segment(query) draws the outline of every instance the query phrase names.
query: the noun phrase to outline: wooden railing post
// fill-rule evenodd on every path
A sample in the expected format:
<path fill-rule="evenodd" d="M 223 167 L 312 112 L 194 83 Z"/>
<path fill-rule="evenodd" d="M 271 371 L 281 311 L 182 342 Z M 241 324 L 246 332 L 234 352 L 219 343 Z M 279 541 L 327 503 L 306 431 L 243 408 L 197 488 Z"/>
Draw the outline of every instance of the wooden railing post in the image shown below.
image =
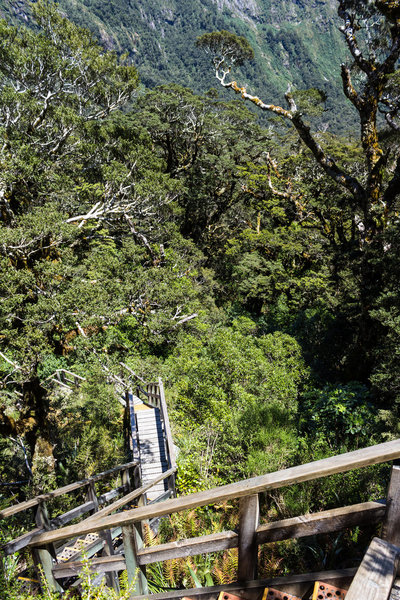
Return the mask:
<path fill-rule="evenodd" d="M 148 594 L 148 586 L 146 576 L 146 571 L 144 566 L 139 566 L 137 558 L 137 552 L 144 547 L 142 525 L 141 521 L 133 524 L 124 526 L 122 528 L 124 550 L 128 579 L 130 584 L 135 581 L 133 592 L 133 596 Z M 143 495 L 139 500 L 138 505 L 143 505 L 144 503 Z"/>
<path fill-rule="evenodd" d="M 95 483 L 92 478 L 87 485 L 86 500 L 94 503 L 94 507 L 92 512 L 91 510 L 91 514 L 92 514 L 98 511 L 99 507 L 99 505 L 98 500 L 95 488 Z"/>
<path fill-rule="evenodd" d="M 38 572 L 38 576 L 43 588 L 43 576 L 50 590 L 62 592 L 63 589 L 53 576 L 53 563 L 56 559 L 56 552 L 54 544 L 48 544 L 43 546 L 37 547 L 32 549 L 32 555 L 33 561 Z M 40 502 L 37 507 L 35 516 L 35 520 L 38 527 L 42 528 L 48 531 L 51 529 L 49 514 L 45 502 Z"/>
<path fill-rule="evenodd" d="M 238 581 L 243 581 L 256 579 L 257 575 L 258 549 L 256 538 L 256 530 L 259 524 L 259 499 L 258 495 L 247 496 L 240 499 L 239 516 L 239 529 L 238 552 Z"/>
<path fill-rule="evenodd" d="M 121 479 L 122 485 L 125 487 L 124 494 L 126 494 L 133 490 L 132 489 L 131 480 L 130 475 L 129 468 L 128 468 L 121 471 Z"/>
<path fill-rule="evenodd" d="M 104 540 L 104 547 L 102 552 L 102 556 L 110 556 L 114 555 L 114 551 L 112 538 L 111 531 L 108 529 L 99 532 L 99 536 Z M 95 483 L 93 479 L 91 479 L 88 484 L 86 498 L 87 496 L 87 500 L 93 502 L 94 506 L 94 510 L 91 514 L 98 512 L 99 508 L 99 504 L 97 495 L 95 487 Z M 120 592 L 118 576 L 116 572 L 108 572 L 105 574 L 107 585 L 115 590 L 115 591 Z"/>
<path fill-rule="evenodd" d="M 128 416 L 129 442 L 129 447 L 131 451 L 133 461 L 138 461 L 140 457 L 139 456 L 139 452 L 137 434 L 136 420 L 134 408 L 134 403 L 133 396 L 132 392 L 127 392 L 126 397 Z M 137 395 L 139 398 L 138 394 L 139 388 L 137 391 Z"/>
<path fill-rule="evenodd" d="M 382 532 L 382 538 L 386 541 L 400 547 L 400 461 L 396 459 L 393 463 L 387 496 L 386 507 L 386 511 L 383 523 Z"/>

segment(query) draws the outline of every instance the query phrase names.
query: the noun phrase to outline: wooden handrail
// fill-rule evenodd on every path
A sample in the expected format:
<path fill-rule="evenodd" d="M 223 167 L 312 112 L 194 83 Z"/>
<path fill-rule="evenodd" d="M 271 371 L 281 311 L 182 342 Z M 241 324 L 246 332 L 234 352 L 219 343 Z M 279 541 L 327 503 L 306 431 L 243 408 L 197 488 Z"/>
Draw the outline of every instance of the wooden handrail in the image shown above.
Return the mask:
<path fill-rule="evenodd" d="M 256 545 L 291 539 L 296 539 L 308 536 L 336 531 L 362 524 L 373 524 L 381 522 L 384 518 L 386 507 L 385 503 L 372 502 L 358 504 L 273 522 L 258 526 L 255 532 Z M 238 547 L 238 534 L 232 531 L 227 531 L 220 533 L 215 533 L 198 537 L 175 541 L 149 547 L 138 551 L 138 565 L 145 565 L 157 562 L 196 555 L 202 553 L 219 551 Z"/>
<path fill-rule="evenodd" d="M 122 470 L 138 465 L 138 461 L 132 461 L 95 475 L 83 480 L 72 483 L 47 493 L 39 495 L 31 499 L 12 506 L 0 511 L 0 519 L 6 518 L 20 512 L 36 506 L 43 502 L 68 493 L 86 486 L 92 482 L 96 482 Z"/>
<path fill-rule="evenodd" d="M 128 412 L 128 416 L 130 427 L 129 439 L 132 445 L 131 449 L 132 453 L 132 457 L 134 460 L 139 462 L 138 434 L 137 433 L 136 421 L 134 407 L 133 396 L 132 392 L 128 391 L 126 393 L 126 408 Z"/>
<path fill-rule="evenodd" d="M 144 389 L 138 384 L 136 387 L 138 394 L 137 394 L 140 399 L 143 403 L 151 408 L 155 408 L 160 409 L 161 399 L 160 394 L 149 392 Z M 151 387 L 158 387 L 159 383 L 147 383 L 146 386 L 148 390 Z M 144 395 L 146 399 L 140 398 L 140 393 Z M 155 401 L 152 399 L 154 398 L 158 399 Z"/>
<path fill-rule="evenodd" d="M 160 394 L 160 407 L 164 424 L 165 435 L 166 437 L 167 451 L 169 459 L 170 467 L 175 469 L 176 465 L 175 454 L 172 436 L 170 424 L 165 396 L 164 391 L 163 383 L 160 377 L 158 385 Z"/>
<path fill-rule="evenodd" d="M 280 471 L 231 484 L 158 503 L 154 505 L 136 508 L 122 513 L 97 519 L 89 523 L 70 526 L 58 530 L 36 535 L 31 541 L 30 545 L 47 544 L 72 537 L 78 533 L 81 535 L 121 525 L 125 526 L 149 519 L 226 500 L 254 495 L 264 491 L 324 477 L 338 473 L 345 472 L 374 464 L 390 461 L 400 457 L 400 439 L 327 458 L 303 465 L 293 467 Z"/>
<path fill-rule="evenodd" d="M 146 484 L 134 490 L 108 506 L 100 510 L 83 521 L 80 522 L 80 525 L 95 521 L 121 508 L 136 498 L 140 497 L 155 485 L 161 481 L 162 481 L 176 472 L 176 468 L 172 468 L 158 476 Z"/>

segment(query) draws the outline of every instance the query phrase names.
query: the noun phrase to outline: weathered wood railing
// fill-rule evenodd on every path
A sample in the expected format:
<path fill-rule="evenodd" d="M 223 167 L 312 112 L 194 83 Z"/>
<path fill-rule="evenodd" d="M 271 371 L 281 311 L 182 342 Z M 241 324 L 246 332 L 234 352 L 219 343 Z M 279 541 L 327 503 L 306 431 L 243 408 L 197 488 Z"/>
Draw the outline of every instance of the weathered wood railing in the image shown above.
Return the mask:
<path fill-rule="evenodd" d="M 31 499 L 9 507 L 0 512 L 0 520 L 8 518 L 22 512 L 33 510 L 32 518 L 36 525 L 34 529 L 5 544 L 1 549 L 2 553 L 7 556 L 27 547 L 34 536 L 63 526 L 84 515 L 97 513 L 98 509 L 122 494 L 126 495 L 138 481 L 138 461 L 133 461 L 57 489 L 37 496 Z M 84 492 L 84 500 L 82 504 L 82 494 L 79 505 L 53 518 L 50 516 L 49 502 L 76 491 Z M 59 550 L 52 544 L 43 549 L 33 549 L 33 558 L 35 563 L 42 563 L 43 567 L 50 570 Z M 121 476 L 121 485 L 99 495 L 96 493 L 95 484 L 102 481 L 105 485 L 106 480 L 117 476 Z M 112 548 L 112 535 L 105 531 L 99 544 L 94 543 L 92 549 L 93 553 L 105 547 Z"/>
<path fill-rule="evenodd" d="M 126 567 L 130 579 L 134 580 L 137 567 L 140 569 L 134 595 L 146 594 L 145 564 L 238 547 L 238 582 L 227 587 L 235 590 L 244 587 L 249 590 L 270 582 L 256 582 L 258 545 L 290 538 L 295 538 L 334 531 L 364 523 L 370 524 L 383 522 L 383 539 L 397 546 L 400 542 L 400 466 L 393 466 L 387 502 L 367 502 L 267 524 L 259 525 L 259 493 L 376 464 L 394 460 L 400 458 L 400 439 L 385 443 L 223 486 L 146 506 L 142 506 L 109 516 L 103 511 L 76 525 L 34 535 L 29 542 L 33 548 L 44 548 L 50 544 L 88 533 L 107 530 L 114 527 L 122 527 L 125 556 L 101 561 L 101 571 L 113 571 Z M 230 531 L 144 548 L 141 533 L 141 523 L 153 518 L 236 498 L 240 500 L 239 524 L 238 533 Z M 304 582 L 321 574 L 307 574 L 274 580 L 275 586 Z M 200 592 L 191 590 L 189 595 L 204 595 L 212 598 L 221 588 Z M 187 594 L 187 590 L 170 594 L 154 595 L 155 598 L 178 598 Z M 338 578 L 338 572 L 324 574 L 326 578 Z M 355 573 L 350 569 L 341 574 L 349 576 Z M 53 576 L 47 573 L 50 586 L 54 581 Z M 79 572 L 79 563 L 73 567 Z M 125 500 L 121 498 L 119 509 Z"/>
<path fill-rule="evenodd" d="M 73 387 L 79 387 L 86 378 L 65 369 L 57 369 L 48 379 L 55 382 L 64 387 L 70 389 Z"/>

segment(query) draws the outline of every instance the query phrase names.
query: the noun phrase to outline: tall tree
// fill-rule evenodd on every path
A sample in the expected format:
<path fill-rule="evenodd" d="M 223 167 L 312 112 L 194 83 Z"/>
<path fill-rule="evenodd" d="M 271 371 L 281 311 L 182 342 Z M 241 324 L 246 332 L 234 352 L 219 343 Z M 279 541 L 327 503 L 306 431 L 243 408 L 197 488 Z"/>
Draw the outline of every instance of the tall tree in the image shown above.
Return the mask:
<path fill-rule="evenodd" d="M 318 207 L 318 195 L 313 200 L 313 213 L 320 216 L 320 229 L 337 229 L 330 242 L 332 247 L 339 243 L 348 261 L 347 274 L 355 284 L 348 299 L 346 320 L 348 326 L 353 332 L 351 367 L 354 375 L 367 378 L 371 365 L 367 359 L 373 346 L 385 330 L 373 315 L 372 308 L 381 290 L 382 257 L 390 248 L 387 235 L 396 225 L 400 191 L 400 154 L 398 142 L 398 63 L 400 55 L 400 18 L 398 1 L 377 0 L 365 3 L 354 0 L 338 0 L 338 14 L 342 22 L 341 31 L 349 53 L 349 62 L 340 66 L 344 94 L 357 111 L 360 130 L 360 154 L 357 165 L 350 168 L 346 155 L 336 146 L 325 142 L 330 140 L 320 132 L 312 132 L 308 119 L 303 112 L 304 101 L 313 104 L 324 101 L 324 95 L 312 90 L 300 94 L 289 87 L 285 97 L 287 106 L 277 106 L 249 93 L 230 76 L 234 66 L 251 57 L 251 49 L 245 39 L 223 31 L 206 34 L 200 37 L 197 43 L 211 55 L 216 77 L 222 86 L 235 92 L 261 110 L 280 117 L 293 128 L 316 162 L 317 166 L 331 184 L 331 206 L 342 196 L 337 206 L 344 205 L 351 218 L 346 235 L 342 226 L 333 228 L 326 220 L 326 193 L 319 197 L 322 201 Z M 296 194 L 289 194 L 288 201 L 296 208 Z"/>
<path fill-rule="evenodd" d="M 399 107 L 397 95 L 393 93 L 392 78 L 396 75 L 397 65 L 400 54 L 400 32 L 399 3 L 386 0 L 365 3 L 352 0 L 340 0 L 338 4 L 338 13 L 343 22 L 341 29 L 351 57 L 350 63 L 340 65 L 344 92 L 357 110 L 359 116 L 361 139 L 365 163 L 365 173 L 360 179 L 347 172 L 336 158 L 325 150 L 297 107 L 294 95 L 289 88 L 285 96 L 287 108 L 268 103 L 249 93 L 234 80 L 228 80 L 233 66 L 251 58 L 252 52 L 246 40 L 224 31 L 205 34 L 198 39 L 197 44 L 212 55 L 216 78 L 223 87 L 231 89 L 263 110 L 282 117 L 293 125 L 301 139 L 312 153 L 316 161 L 330 178 L 348 192 L 359 213 L 358 227 L 360 232 L 360 243 L 370 243 L 377 232 L 381 231 L 393 213 L 395 201 L 400 191 L 400 168 L 399 151 L 395 146 L 383 147 L 378 135 L 378 113 L 383 112 L 390 127 L 397 128 L 396 120 Z"/>

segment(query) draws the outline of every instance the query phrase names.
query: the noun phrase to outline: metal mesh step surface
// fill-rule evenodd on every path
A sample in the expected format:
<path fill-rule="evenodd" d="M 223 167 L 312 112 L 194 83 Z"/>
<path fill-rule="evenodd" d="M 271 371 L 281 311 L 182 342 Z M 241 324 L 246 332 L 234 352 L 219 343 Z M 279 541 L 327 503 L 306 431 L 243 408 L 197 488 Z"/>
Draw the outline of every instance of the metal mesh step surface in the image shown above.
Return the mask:
<path fill-rule="evenodd" d="M 76 539 L 73 545 L 64 548 L 61 553 L 57 555 L 57 561 L 61 562 L 70 560 L 73 556 L 81 552 L 95 541 L 99 539 L 99 535 L 96 533 L 89 533 L 83 538 Z"/>

